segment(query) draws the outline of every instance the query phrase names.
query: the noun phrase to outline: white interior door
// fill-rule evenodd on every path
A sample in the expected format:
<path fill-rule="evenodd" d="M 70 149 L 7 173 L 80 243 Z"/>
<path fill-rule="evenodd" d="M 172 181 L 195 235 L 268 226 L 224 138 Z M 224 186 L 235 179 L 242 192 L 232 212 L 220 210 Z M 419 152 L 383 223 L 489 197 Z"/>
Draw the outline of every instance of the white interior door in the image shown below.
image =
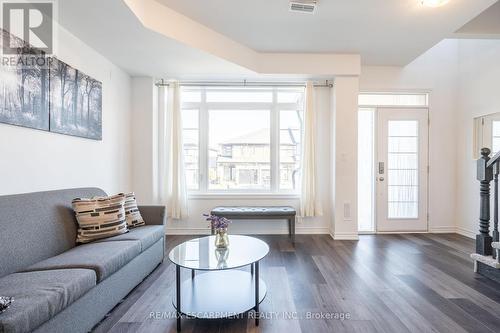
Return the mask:
<path fill-rule="evenodd" d="M 377 231 L 427 231 L 428 143 L 428 109 L 407 109 L 379 108 L 377 124 L 377 150 L 376 181 L 377 203 L 376 207 L 377 213 Z"/>

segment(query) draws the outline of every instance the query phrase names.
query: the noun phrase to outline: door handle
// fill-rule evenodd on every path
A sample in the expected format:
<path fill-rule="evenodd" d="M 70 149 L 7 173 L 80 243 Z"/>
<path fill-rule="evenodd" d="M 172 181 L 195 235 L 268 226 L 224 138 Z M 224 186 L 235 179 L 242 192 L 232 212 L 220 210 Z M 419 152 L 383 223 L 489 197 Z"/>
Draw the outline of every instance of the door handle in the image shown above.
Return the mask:
<path fill-rule="evenodd" d="M 384 181 L 385 180 L 384 177 L 379 177 L 379 181 Z"/>
<path fill-rule="evenodd" d="M 378 173 L 382 175 L 383 173 L 384 175 L 385 169 L 385 163 L 383 162 L 379 162 L 378 165 Z"/>

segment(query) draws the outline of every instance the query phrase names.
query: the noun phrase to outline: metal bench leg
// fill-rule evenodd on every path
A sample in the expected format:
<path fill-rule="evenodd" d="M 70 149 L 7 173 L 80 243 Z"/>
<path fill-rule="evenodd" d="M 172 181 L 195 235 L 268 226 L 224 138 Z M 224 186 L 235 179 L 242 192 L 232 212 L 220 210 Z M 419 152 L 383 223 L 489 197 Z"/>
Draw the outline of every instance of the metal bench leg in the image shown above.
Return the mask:
<path fill-rule="evenodd" d="M 289 235 L 293 243 L 294 241 L 295 243 L 295 216 L 289 218 Z"/>

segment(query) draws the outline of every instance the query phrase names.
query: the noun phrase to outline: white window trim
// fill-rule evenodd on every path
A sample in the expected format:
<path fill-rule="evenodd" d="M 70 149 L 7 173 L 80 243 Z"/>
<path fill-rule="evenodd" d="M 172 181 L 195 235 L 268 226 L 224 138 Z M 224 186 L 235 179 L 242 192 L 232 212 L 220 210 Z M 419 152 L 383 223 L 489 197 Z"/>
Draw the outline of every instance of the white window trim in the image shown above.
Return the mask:
<path fill-rule="evenodd" d="M 254 193 L 235 192 L 229 191 L 225 193 L 215 192 L 204 193 L 197 191 L 192 190 L 188 194 L 188 198 L 191 199 L 201 200 L 220 199 L 248 200 L 259 199 L 268 199 L 272 200 L 279 199 L 300 199 L 300 194 L 295 192 L 283 193 L 258 192 Z"/>
<path fill-rule="evenodd" d="M 378 108 L 382 107 L 387 108 L 397 108 L 402 109 L 409 108 L 407 109 L 420 108 L 430 108 L 430 101 L 432 90 L 415 90 L 411 91 L 405 90 L 388 91 L 380 90 L 375 90 L 373 91 L 360 91 L 358 97 L 358 107 L 369 108 Z M 426 102 L 425 104 L 416 104 L 412 105 L 412 104 L 407 105 L 395 104 L 385 104 L 381 105 L 377 104 L 373 104 L 359 103 L 359 95 L 406 95 L 425 96 Z"/>
<path fill-rule="evenodd" d="M 191 89 L 185 87 L 185 91 L 201 91 L 201 102 L 183 102 L 181 106 L 181 110 L 198 110 L 199 132 L 198 138 L 199 156 L 199 185 L 197 190 L 191 189 L 187 190 L 189 199 L 226 199 L 230 198 L 237 199 L 291 199 L 300 197 L 300 188 L 293 190 L 279 189 L 280 165 L 280 158 L 279 154 L 280 142 L 279 128 L 280 120 L 280 111 L 293 110 L 297 110 L 297 103 L 278 103 L 277 97 L 279 91 L 286 91 L 290 89 L 281 89 L 277 87 L 258 89 L 252 89 L 252 91 L 268 92 L 272 89 L 273 97 L 273 102 L 256 102 L 252 103 L 248 102 L 237 103 L 209 102 L 206 101 L 206 87 L 198 87 Z M 208 182 L 208 152 L 209 130 L 209 110 L 270 110 L 270 118 L 271 136 L 270 140 L 271 148 L 271 185 L 269 190 L 263 189 L 231 189 L 227 190 L 213 189 L 209 189 Z M 249 92 L 245 89 L 224 88 L 218 89 L 210 88 L 210 91 L 214 91 Z"/>

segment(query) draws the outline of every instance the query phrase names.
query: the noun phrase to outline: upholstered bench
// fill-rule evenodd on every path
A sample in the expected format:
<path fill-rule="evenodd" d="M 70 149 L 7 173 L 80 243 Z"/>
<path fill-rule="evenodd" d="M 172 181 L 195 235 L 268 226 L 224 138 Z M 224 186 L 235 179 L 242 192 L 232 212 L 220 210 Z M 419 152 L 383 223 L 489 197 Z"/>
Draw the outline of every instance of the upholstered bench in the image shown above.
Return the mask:
<path fill-rule="evenodd" d="M 250 219 L 254 220 L 258 219 L 262 220 L 273 219 L 287 219 L 289 226 L 289 234 L 291 239 L 295 240 L 295 222 L 296 212 L 293 207 L 285 206 L 268 206 L 270 207 L 262 206 L 220 206 L 214 208 L 211 212 L 212 215 L 238 220 L 241 219 Z M 212 234 L 215 232 L 212 229 Z"/>

